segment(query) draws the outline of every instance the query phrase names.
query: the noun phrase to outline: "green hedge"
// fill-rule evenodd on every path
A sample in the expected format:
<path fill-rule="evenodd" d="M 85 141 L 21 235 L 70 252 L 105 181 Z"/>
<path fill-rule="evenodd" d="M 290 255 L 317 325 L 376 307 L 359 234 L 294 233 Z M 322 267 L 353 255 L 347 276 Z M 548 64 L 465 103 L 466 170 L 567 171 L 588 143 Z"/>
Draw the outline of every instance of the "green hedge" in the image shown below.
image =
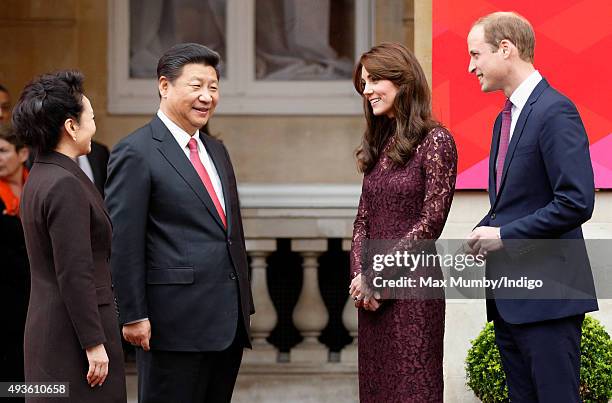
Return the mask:
<path fill-rule="evenodd" d="M 582 328 L 581 353 L 581 371 L 580 393 L 584 403 L 607 402 L 612 398 L 612 340 L 599 321 L 586 315 Z M 475 395 L 485 403 L 509 402 L 507 387 L 499 353 L 495 341 L 493 324 L 489 322 L 476 339 L 471 342 L 472 346 L 468 352 L 466 360 L 467 386 L 474 391 Z"/>

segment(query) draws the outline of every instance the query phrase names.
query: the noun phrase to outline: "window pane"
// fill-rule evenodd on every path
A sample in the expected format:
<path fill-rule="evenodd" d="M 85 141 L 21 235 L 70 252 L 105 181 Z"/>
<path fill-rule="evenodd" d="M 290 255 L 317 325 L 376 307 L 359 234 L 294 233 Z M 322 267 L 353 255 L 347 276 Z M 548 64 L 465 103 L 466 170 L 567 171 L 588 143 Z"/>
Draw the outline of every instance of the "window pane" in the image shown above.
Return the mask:
<path fill-rule="evenodd" d="M 130 0 L 130 78 L 155 78 L 158 59 L 164 51 L 175 44 L 183 42 L 190 42 L 201 43 L 220 53 L 222 61 L 220 68 L 222 76 L 224 76 L 224 63 L 226 51 L 226 0 Z"/>
<path fill-rule="evenodd" d="M 256 0 L 256 59 L 255 74 L 257 80 L 335 80 L 351 78 L 355 56 L 355 0 Z"/>

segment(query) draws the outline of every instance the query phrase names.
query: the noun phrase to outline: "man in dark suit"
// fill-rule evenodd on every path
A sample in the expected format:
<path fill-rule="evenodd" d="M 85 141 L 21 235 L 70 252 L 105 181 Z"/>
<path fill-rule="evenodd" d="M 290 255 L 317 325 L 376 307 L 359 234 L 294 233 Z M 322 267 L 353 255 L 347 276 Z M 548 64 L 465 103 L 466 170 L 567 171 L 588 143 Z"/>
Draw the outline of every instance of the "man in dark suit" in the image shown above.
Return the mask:
<path fill-rule="evenodd" d="M 525 274 L 541 275 L 545 292 L 533 293 L 509 290 L 489 292 L 487 302 L 488 319 L 494 321 L 496 338 L 506 376 L 511 402 L 579 402 L 580 338 L 584 313 L 598 309 L 591 271 L 580 225 L 590 218 L 594 205 L 594 183 L 586 133 L 577 110 L 571 101 L 551 87 L 533 66 L 535 35 L 528 21 L 517 14 L 500 12 L 483 17 L 474 24 L 467 39 L 470 56 L 469 72 L 477 75 L 483 92 L 502 91 L 508 99 L 494 126 L 490 157 L 489 184 L 490 210 L 470 235 L 468 243 L 473 251 L 487 257 L 487 277 L 496 278 Z M 571 251 L 560 249 L 561 244 L 570 246 Z"/>
<path fill-rule="evenodd" d="M 254 312 L 249 283 L 246 252 L 235 177 L 228 153 L 222 143 L 200 131 L 212 115 L 219 100 L 219 54 L 199 44 L 180 44 L 172 47 L 160 58 L 157 69 L 160 106 L 156 116 L 146 125 L 119 142 L 111 152 L 106 189 L 106 200 L 113 224 L 113 244 L 111 264 L 125 340 L 138 346 L 139 402 L 230 402 L 244 347 L 250 347 L 249 315 Z"/>

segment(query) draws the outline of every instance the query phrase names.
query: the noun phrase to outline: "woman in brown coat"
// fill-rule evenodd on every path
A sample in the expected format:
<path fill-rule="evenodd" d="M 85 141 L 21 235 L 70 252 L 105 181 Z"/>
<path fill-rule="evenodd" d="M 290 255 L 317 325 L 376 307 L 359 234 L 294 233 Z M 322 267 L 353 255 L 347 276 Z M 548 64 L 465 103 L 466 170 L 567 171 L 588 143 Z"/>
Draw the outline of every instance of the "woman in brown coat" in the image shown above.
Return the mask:
<path fill-rule="evenodd" d="M 25 333 L 25 382 L 70 382 L 68 402 L 126 402 L 125 378 L 116 307 L 112 290 L 109 262 L 111 238 L 111 225 L 102 200 L 93 184 L 75 162 L 76 157 L 89 153 L 95 129 L 93 110 L 82 89 L 83 76 L 79 72 L 65 71 L 39 77 L 25 88 L 13 113 L 14 128 L 23 141 L 33 147 L 37 156 L 21 198 L 21 215 L 31 269 L 31 291 Z M 49 398 L 29 397 L 28 402 L 42 402 Z"/>

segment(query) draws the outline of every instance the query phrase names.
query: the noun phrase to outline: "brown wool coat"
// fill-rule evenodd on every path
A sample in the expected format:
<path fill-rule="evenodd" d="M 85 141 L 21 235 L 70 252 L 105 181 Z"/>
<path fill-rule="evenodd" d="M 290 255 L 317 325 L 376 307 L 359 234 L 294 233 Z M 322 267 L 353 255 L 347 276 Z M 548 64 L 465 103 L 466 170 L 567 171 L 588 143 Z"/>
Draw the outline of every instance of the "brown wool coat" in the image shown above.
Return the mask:
<path fill-rule="evenodd" d="M 70 382 L 70 398 L 61 402 L 126 402 L 125 377 L 116 306 L 113 294 L 109 264 L 111 240 L 111 225 L 100 194 L 74 161 L 64 155 L 54 152 L 37 158 L 23 192 L 21 203 L 21 213 L 31 270 L 32 285 L 25 331 L 25 382 Z M 86 379 L 88 364 L 85 349 L 103 343 L 109 358 L 109 376 L 102 387 L 89 388 Z M 48 398 L 28 398 L 27 402 L 44 402 Z"/>

